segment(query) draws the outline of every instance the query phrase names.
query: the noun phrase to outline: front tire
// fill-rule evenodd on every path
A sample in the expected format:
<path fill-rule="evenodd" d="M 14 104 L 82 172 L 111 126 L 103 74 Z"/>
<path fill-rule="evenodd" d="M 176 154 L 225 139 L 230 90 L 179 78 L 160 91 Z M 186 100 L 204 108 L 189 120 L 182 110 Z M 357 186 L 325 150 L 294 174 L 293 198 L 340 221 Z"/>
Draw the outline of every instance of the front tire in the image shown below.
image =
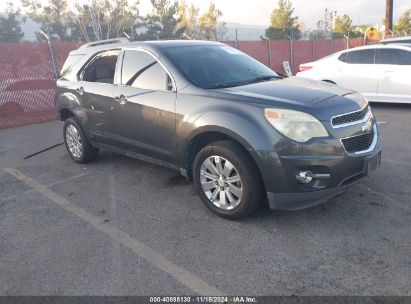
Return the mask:
<path fill-rule="evenodd" d="M 255 164 L 250 157 L 239 144 L 229 141 L 220 141 L 208 145 L 198 152 L 195 158 L 193 168 L 193 174 L 194 184 L 199 195 L 207 207 L 220 216 L 231 219 L 237 219 L 248 216 L 257 211 L 260 206 L 263 199 L 264 190 L 260 176 Z"/>
<path fill-rule="evenodd" d="M 98 153 L 98 149 L 92 146 L 86 137 L 80 125 L 75 118 L 70 118 L 65 121 L 63 129 L 63 133 L 64 141 L 66 148 L 70 156 L 75 162 L 80 163 L 87 163 L 96 160 Z"/>

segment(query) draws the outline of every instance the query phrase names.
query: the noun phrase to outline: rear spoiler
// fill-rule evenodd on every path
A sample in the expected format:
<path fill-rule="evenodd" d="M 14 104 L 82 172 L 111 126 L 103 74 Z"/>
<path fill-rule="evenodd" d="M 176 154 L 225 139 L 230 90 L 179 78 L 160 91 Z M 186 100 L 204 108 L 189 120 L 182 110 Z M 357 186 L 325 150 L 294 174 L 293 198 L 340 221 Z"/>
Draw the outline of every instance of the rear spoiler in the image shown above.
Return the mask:
<path fill-rule="evenodd" d="M 103 40 L 97 41 L 84 44 L 79 47 L 79 49 L 89 48 L 92 47 L 104 45 L 111 44 L 121 43 L 125 43 L 130 42 L 128 38 L 120 37 L 122 38 L 118 38 Z"/>

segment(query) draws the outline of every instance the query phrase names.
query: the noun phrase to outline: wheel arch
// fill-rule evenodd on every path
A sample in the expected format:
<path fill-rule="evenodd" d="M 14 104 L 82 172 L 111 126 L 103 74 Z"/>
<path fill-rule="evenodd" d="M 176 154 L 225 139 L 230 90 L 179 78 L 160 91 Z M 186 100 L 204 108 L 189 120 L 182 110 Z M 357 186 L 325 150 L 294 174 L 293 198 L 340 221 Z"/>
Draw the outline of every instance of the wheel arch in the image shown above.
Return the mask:
<path fill-rule="evenodd" d="M 60 109 L 59 113 L 59 117 L 61 121 L 65 121 L 70 118 L 76 116 L 73 112 L 72 110 L 65 108 L 61 108 L 63 109 Z"/>
<path fill-rule="evenodd" d="M 190 135 L 190 139 L 186 141 L 180 157 L 180 165 L 184 175 L 191 180 L 192 176 L 192 167 L 196 156 L 199 151 L 204 147 L 214 142 L 225 140 L 234 142 L 238 144 L 251 159 L 259 172 L 260 172 L 257 160 L 252 145 L 245 139 L 236 133 L 228 129 L 222 127 L 216 126 L 209 126 L 202 128 L 198 129 Z"/>

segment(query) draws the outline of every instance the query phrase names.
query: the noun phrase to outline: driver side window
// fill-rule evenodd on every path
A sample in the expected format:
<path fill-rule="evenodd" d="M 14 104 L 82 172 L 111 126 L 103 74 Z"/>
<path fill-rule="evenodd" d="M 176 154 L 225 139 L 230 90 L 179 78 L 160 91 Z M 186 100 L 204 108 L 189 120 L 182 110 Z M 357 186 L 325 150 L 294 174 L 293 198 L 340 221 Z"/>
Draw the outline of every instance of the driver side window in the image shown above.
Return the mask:
<path fill-rule="evenodd" d="M 161 65 L 154 57 L 147 53 L 142 51 L 135 51 L 131 50 L 129 51 L 125 51 L 123 59 L 121 81 L 122 85 L 130 86 L 141 89 L 157 91 L 173 91 L 173 86 L 171 78 L 164 68 Z"/>

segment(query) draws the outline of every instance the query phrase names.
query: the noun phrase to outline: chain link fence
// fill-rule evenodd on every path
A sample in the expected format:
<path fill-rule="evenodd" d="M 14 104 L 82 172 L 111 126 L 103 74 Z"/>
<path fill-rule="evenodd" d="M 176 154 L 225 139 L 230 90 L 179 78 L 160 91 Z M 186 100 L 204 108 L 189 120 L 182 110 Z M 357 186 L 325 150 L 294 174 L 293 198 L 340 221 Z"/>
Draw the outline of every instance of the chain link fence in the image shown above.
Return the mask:
<path fill-rule="evenodd" d="M 62 66 L 70 51 L 79 48 L 79 43 L 54 41 L 50 44 L 43 42 L 24 42 L 18 43 L 0 42 L 0 129 L 9 128 L 57 119 L 57 114 L 54 99 L 56 84 L 56 73 Z M 344 39 L 340 40 L 315 40 L 311 41 L 297 40 L 279 40 L 239 41 L 222 41 L 248 54 L 279 73 L 284 74 L 282 63 L 288 61 L 294 74 L 298 72 L 298 68 L 301 63 L 313 61 L 346 48 L 358 46 L 363 44 L 362 39 L 349 40 Z"/>

